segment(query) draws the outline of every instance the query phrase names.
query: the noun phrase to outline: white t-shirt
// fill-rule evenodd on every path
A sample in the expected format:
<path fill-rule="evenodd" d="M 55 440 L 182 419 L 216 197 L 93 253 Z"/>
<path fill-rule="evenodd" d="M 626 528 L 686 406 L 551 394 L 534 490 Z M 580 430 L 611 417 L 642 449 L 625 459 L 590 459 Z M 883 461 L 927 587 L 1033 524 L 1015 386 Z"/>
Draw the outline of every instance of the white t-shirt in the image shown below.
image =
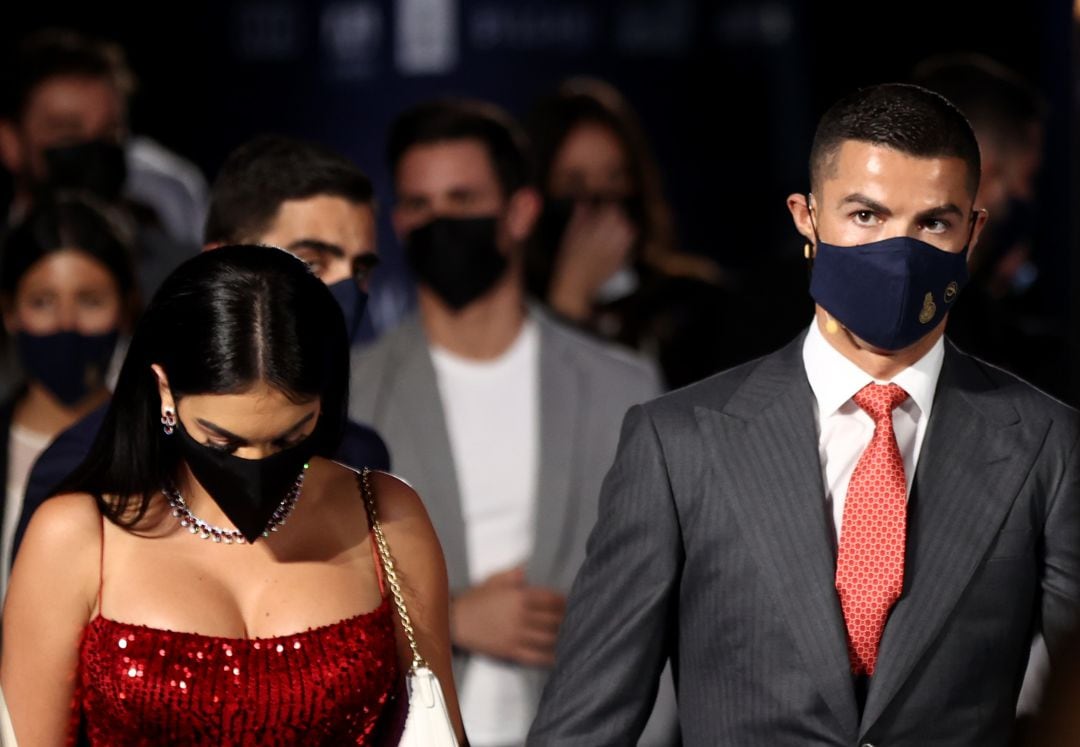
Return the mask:
<path fill-rule="evenodd" d="M 0 603 L 4 599 L 11 568 L 14 537 L 21 514 L 27 480 L 32 466 L 51 441 L 49 436 L 12 424 L 9 435 L 8 462 L 6 482 L 6 494 L 0 534 Z"/>
<path fill-rule="evenodd" d="M 463 358 L 433 346 L 431 352 L 447 426 L 463 509 L 470 580 L 475 586 L 495 574 L 523 564 L 532 552 L 534 529 L 539 443 L 539 335 L 535 323 L 527 320 L 512 346 L 496 359 L 481 361 Z M 526 673 L 517 665 L 474 654 L 458 688 L 463 720 L 473 746 L 522 744 L 534 716 Z"/>

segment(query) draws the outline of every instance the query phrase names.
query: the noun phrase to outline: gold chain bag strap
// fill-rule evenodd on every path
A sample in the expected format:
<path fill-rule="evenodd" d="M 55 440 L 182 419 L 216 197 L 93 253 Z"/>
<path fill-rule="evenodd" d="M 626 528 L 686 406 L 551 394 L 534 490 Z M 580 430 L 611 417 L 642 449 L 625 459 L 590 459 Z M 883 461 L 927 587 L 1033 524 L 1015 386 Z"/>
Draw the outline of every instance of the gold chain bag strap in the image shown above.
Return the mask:
<path fill-rule="evenodd" d="M 362 490 L 372 531 L 383 568 L 383 573 L 390 588 L 401 625 L 412 653 L 412 660 L 407 677 L 408 712 L 398 747 L 459 747 L 439 681 L 419 651 L 413 626 L 402 593 L 394 562 L 378 519 L 373 492 L 370 482 L 370 470 L 366 468 L 361 473 Z"/>

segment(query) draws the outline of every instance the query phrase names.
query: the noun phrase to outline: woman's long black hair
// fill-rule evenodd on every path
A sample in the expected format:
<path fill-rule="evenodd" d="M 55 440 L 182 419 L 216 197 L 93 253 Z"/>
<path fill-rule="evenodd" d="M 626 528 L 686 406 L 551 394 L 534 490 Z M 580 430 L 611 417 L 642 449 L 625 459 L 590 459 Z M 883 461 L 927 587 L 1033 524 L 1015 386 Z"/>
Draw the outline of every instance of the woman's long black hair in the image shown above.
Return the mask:
<path fill-rule="evenodd" d="M 282 250 L 255 246 L 229 246 L 205 252 L 185 262 L 164 281 L 137 326 L 104 421 L 86 459 L 54 492 L 85 492 L 94 495 L 105 517 L 122 526 L 133 527 L 143 518 L 155 493 L 174 477 L 180 458 L 161 425 L 161 402 L 152 364 L 160 364 L 166 373 L 173 396 L 244 393 L 261 380 L 298 402 L 317 396 L 321 398 L 321 416 L 313 434 L 319 454 L 331 455 L 339 443 L 346 419 L 348 376 L 348 345 L 342 313 L 328 289 L 302 261 Z"/>

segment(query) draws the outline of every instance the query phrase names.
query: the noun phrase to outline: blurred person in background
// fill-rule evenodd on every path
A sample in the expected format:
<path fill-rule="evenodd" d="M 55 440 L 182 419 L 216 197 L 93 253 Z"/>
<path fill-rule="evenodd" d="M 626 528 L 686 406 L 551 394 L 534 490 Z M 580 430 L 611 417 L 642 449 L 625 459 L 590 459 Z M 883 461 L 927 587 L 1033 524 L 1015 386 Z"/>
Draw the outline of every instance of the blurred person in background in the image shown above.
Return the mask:
<path fill-rule="evenodd" d="M 50 28 L 27 37 L 13 51 L 6 70 L 3 106 L 0 110 L 0 160 L 13 177 L 14 194 L 7 221 L 17 221 L 39 196 L 58 189 L 82 189 L 122 211 L 122 219 L 132 225 L 137 285 L 142 297 L 148 297 L 175 266 L 198 251 L 198 231 L 205 213 L 205 185 L 195 167 L 149 141 L 132 138 L 128 124 L 128 102 L 134 88 L 134 77 L 119 46 L 70 31 Z"/>
<path fill-rule="evenodd" d="M 663 195 L 661 176 L 638 119 L 623 96 L 606 82 L 576 77 L 536 104 L 527 122 L 537 162 L 537 182 L 544 204 L 527 252 L 526 277 L 529 291 L 563 318 L 606 338 L 629 346 L 658 361 L 668 386 L 677 388 L 741 361 L 732 336 L 737 327 L 730 311 L 724 272 L 708 258 L 679 251 L 670 208 Z"/>
<path fill-rule="evenodd" d="M 392 222 L 419 285 L 418 314 L 354 355 L 349 411 L 354 418 L 372 423 L 387 440 L 398 473 L 421 492 L 445 551 L 451 591 L 451 631 L 464 722 L 475 747 L 507 747 L 523 743 L 553 661 L 555 641 L 563 618 L 564 597 L 585 555 L 586 536 L 597 519 L 596 500 L 604 471 L 614 455 L 619 421 L 628 407 L 659 393 L 655 367 L 635 355 L 563 325 L 526 301 L 523 279 L 524 245 L 541 207 L 532 183 L 526 138 L 518 125 L 504 111 L 484 102 L 447 100 L 422 103 L 400 114 L 390 129 L 387 151 L 395 188 Z M 661 727 L 650 744 L 667 744 L 671 734 Z M 672 726 L 673 694 L 669 691 L 667 728 Z"/>
<path fill-rule="evenodd" d="M 367 289 L 371 272 L 378 262 L 375 243 L 375 209 L 372 183 L 356 165 L 339 154 L 315 144 L 281 136 L 265 135 L 246 142 L 229 154 L 214 181 L 204 240 L 207 249 L 227 244 L 256 244 L 282 247 L 307 262 L 317 276 L 327 284 L 345 318 L 347 335 L 354 346 L 362 343 L 366 328 Z M 46 500 L 53 490 L 85 457 L 104 419 L 107 407 L 101 406 L 59 436 L 36 461 L 27 482 L 23 513 L 12 545 L 16 551 L 33 512 Z M 384 442 L 372 428 L 348 420 L 335 457 L 355 468 L 390 469 L 390 457 Z"/>
<path fill-rule="evenodd" d="M 5 331 L 25 377 L 13 396 L 0 405 L 0 474 L 4 477 L 0 531 L 0 599 L 5 589 L 12 558 L 14 536 L 23 505 L 24 488 L 33 463 L 53 438 L 109 399 L 107 372 L 120 334 L 130 332 L 135 310 L 135 292 L 129 250 L 104 214 L 86 200 L 68 196 L 36 202 L 7 236 L 0 250 L 0 295 Z"/>

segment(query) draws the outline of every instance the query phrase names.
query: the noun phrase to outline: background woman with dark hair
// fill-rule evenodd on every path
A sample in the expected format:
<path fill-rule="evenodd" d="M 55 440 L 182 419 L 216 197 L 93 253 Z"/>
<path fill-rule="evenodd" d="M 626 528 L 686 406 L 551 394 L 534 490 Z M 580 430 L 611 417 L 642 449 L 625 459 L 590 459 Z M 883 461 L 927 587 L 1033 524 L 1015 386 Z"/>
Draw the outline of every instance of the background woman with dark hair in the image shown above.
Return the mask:
<path fill-rule="evenodd" d="M 528 265 L 529 290 L 562 316 L 614 341 L 622 342 L 658 359 L 669 386 L 676 387 L 694 381 L 737 361 L 727 330 L 729 325 L 722 270 L 710 260 L 678 251 L 669 208 L 663 194 L 659 172 L 637 118 L 623 97 L 612 86 L 595 79 L 572 79 L 537 104 L 528 120 L 545 207 L 531 243 Z"/>
<path fill-rule="evenodd" d="M 120 333 L 129 331 L 134 311 L 133 273 L 129 251 L 101 211 L 77 197 L 63 197 L 35 205 L 4 242 L 0 259 L 0 305 L 15 367 L 23 372 L 22 382 L 0 408 L 0 474 L 4 479 L 0 503 L 3 507 L 0 552 L 0 600 L 5 589 L 11 562 L 13 534 L 19 519 L 27 476 L 35 459 L 54 437 L 109 398 L 106 375 Z"/>
<path fill-rule="evenodd" d="M 84 464 L 34 515 L 19 553 L 5 610 L 1 680 L 18 738 L 36 746 L 65 743 L 73 698 L 91 744 L 379 744 L 412 654 L 396 627 L 375 555 L 358 475 L 320 456 L 334 452 L 345 421 L 349 355 L 343 318 L 327 288 L 295 256 L 263 247 L 227 247 L 203 254 L 185 263 L 162 285 L 133 337 L 105 422 Z M 380 523 L 395 559 L 421 650 L 440 677 L 460 736 L 461 728 L 450 670 L 446 569 L 437 540 L 419 498 L 410 488 L 386 474 L 370 476 Z"/>

